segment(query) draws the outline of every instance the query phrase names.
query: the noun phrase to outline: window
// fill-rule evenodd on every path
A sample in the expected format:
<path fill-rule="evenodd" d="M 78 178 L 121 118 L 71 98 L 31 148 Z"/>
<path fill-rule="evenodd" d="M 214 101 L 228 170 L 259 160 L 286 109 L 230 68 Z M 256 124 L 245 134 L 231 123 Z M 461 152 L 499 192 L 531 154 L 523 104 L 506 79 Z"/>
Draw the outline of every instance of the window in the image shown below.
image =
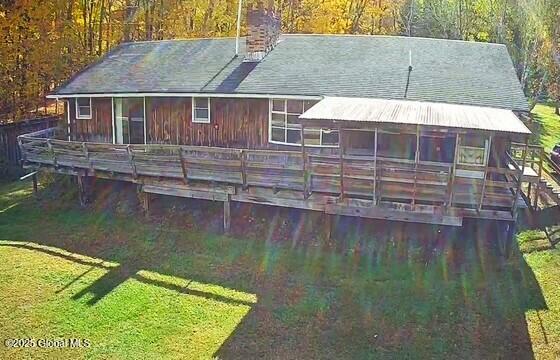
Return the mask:
<path fill-rule="evenodd" d="M 458 163 L 464 165 L 485 166 L 488 152 L 488 148 L 489 142 L 487 138 L 483 137 L 466 135 L 462 135 L 460 138 L 460 144 L 458 154 Z"/>
<path fill-rule="evenodd" d="M 145 121 L 144 115 L 145 111 L 145 104 L 143 98 L 113 98 L 114 105 L 115 127 L 115 141 L 119 144 L 145 144 L 145 131 L 144 133 Z"/>
<path fill-rule="evenodd" d="M 79 119 L 91 119 L 92 117 L 91 104 L 91 98 L 76 98 L 76 118 Z"/>
<path fill-rule="evenodd" d="M 192 112 L 192 121 L 195 123 L 210 123 L 210 98 L 199 98 L 193 97 L 192 100 L 193 111 Z"/>
<path fill-rule="evenodd" d="M 452 136 L 420 136 L 420 161 L 452 163 L 454 158 L 456 137 Z"/>
<path fill-rule="evenodd" d="M 298 117 L 307 110 L 317 103 L 317 101 L 305 100 L 272 99 L 270 106 L 269 141 L 273 143 L 291 145 L 301 145 L 301 126 L 298 122 Z M 339 142 L 339 135 L 337 130 L 321 128 L 304 128 L 305 146 L 330 147 L 337 147 Z"/>
<path fill-rule="evenodd" d="M 377 156 L 381 157 L 403 159 L 414 160 L 416 152 L 416 135 L 410 134 L 391 133 L 385 132 L 378 132 Z"/>
<path fill-rule="evenodd" d="M 375 155 L 375 132 L 373 131 L 364 130 L 348 129 L 346 135 L 347 142 L 345 142 L 346 148 L 346 153 L 353 155 Z"/>

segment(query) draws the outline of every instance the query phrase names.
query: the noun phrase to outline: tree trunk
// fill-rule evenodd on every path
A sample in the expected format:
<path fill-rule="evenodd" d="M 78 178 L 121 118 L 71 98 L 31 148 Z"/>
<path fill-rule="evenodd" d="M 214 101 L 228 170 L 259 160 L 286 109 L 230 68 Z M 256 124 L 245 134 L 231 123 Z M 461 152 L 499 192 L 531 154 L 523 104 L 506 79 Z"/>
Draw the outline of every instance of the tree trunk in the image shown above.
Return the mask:
<path fill-rule="evenodd" d="M 101 1 L 99 18 L 98 35 L 97 33 L 98 38 L 97 55 L 101 55 L 103 51 L 103 24 L 105 16 L 105 0 Z"/>
<path fill-rule="evenodd" d="M 557 103 L 555 109 L 555 114 L 559 116 L 560 116 L 560 103 Z"/>

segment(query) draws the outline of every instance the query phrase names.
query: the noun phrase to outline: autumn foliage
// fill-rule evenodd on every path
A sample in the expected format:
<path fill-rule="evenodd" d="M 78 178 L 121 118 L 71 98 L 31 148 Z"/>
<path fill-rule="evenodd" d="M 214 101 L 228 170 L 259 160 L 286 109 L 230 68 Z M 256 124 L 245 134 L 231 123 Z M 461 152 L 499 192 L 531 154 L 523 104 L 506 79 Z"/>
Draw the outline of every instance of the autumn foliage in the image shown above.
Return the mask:
<path fill-rule="evenodd" d="M 0 84 L 0 119 L 21 119 L 45 103 L 44 96 L 85 66 L 121 42 L 128 41 L 200 37 L 235 36 L 238 1 L 228 0 L 0 0 Z M 271 3 L 282 18 L 282 30 L 287 33 L 336 33 L 404 35 L 495 42 L 507 44 L 526 94 L 532 99 L 544 97 L 554 101 L 560 101 L 558 74 L 560 65 L 557 40 L 560 0 L 305 0 L 265 0 L 265 6 Z M 248 7 L 255 6 L 258 0 L 244 0 L 244 15 Z M 247 27 L 243 15 L 242 35 Z"/>

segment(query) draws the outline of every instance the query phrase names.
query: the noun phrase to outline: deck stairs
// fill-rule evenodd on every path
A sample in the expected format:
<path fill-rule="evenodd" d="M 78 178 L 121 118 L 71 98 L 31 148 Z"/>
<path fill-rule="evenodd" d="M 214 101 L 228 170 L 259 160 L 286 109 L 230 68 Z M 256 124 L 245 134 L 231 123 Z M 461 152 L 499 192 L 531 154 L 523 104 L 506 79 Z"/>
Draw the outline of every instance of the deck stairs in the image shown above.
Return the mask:
<path fill-rule="evenodd" d="M 557 163 L 553 162 L 549 155 L 543 155 L 543 176 L 539 179 L 542 191 L 546 193 L 556 205 L 560 205 L 560 167 Z"/>
<path fill-rule="evenodd" d="M 560 185 L 558 182 L 549 180 L 547 179 L 540 179 L 541 188 L 540 186 L 541 191 L 547 194 L 551 199 L 553 201 L 558 204 L 560 204 Z"/>
<path fill-rule="evenodd" d="M 556 245 L 560 243 L 560 227 L 558 224 L 557 226 L 545 227 L 544 231 L 550 243 L 553 248 L 557 246 Z"/>

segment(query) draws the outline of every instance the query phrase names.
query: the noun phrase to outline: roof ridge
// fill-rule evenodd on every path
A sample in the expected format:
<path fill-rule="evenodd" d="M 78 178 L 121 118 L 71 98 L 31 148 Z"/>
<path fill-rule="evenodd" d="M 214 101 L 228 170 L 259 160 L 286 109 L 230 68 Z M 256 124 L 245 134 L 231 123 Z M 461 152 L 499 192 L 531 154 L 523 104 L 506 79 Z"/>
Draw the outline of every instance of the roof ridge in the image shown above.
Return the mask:
<path fill-rule="evenodd" d="M 148 43 L 174 42 L 189 41 L 211 40 L 220 40 L 235 39 L 237 38 L 232 36 L 229 36 L 225 37 L 215 37 L 187 38 L 178 38 L 172 39 L 150 40 L 146 40 L 134 41 L 124 42 L 120 44 L 122 45 L 126 45 Z"/>
<path fill-rule="evenodd" d="M 454 39 L 437 38 L 414 36 L 395 35 L 373 34 L 339 34 L 317 33 L 282 33 L 281 36 L 292 37 L 300 37 L 307 36 L 312 37 L 316 36 L 317 37 L 321 36 L 326 37 L 353 37 L 386 38 L 393 38 L 429 40 L 433 41 L 454 42 L 473 44 L 490 45 L 505 46 L 507 45 L 499 43 L 491 42 L 487 42 L 466 40 Z"/>

